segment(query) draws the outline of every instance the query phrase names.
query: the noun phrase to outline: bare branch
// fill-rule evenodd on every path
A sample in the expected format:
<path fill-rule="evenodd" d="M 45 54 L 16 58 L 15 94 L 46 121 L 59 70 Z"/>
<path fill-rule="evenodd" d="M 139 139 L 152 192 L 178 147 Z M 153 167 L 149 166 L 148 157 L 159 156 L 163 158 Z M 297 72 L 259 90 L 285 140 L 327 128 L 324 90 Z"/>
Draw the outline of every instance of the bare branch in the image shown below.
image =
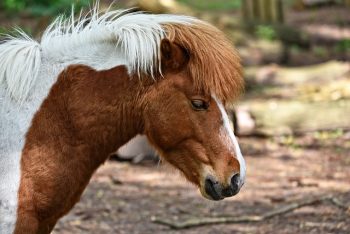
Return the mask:
<path fill-rule="evenodd" d="M 294 202 L 290 204 L 274 209 L 272 211 L 259 215 L 252 215 L 237 217 L 233 217 L 229 216 L 225 217 L 214 217 L 198 218 L 194 217 L 183 222 L 178 222 L 160 218 L 154 217 L 151 218 L 152 222 L 160 224 L 165 225 L 173 229 L 184 229 L 193 227 L 213 224 L 232 223 L 240 223 L 255 222 L 259 222 L 280 215 L 287 213 L 299 208 L 310 205 L 330 199 L 334 199 L 332 195 L 324 195 L 322 196 L 309 198 L 302 201 Z"/>

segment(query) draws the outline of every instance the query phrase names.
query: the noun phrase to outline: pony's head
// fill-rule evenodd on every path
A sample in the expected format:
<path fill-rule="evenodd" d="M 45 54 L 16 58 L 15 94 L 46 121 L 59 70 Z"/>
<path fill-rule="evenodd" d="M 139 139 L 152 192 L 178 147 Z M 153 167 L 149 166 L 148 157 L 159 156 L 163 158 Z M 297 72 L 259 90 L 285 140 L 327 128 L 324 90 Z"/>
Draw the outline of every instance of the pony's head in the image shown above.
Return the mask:
<path fill-rule="evenodd" d="M 230 44 L 220 32 L 211 26 L 205 24 L 197 26 L 190 26 L 183 30 L 175 25 L 167 27 L 167 38 L 162 40 L 160 44 L 161 68 L 162 74 L 158 81 L 152 84 L 147 95 L 144 113 L 144 130 L 150 142 L 159 152 L 162 158 L 181 171 L 189 181 L 198 186 L 203 196 L 209 199 L 218 200 L 237 194 L 244 183 L 245 175 L 245 163 L 225 110 L 225 104 L 231 100 L 241 91 L 242 83 L 240 62 L 234 50 Z"/>
<path fill-rule="evenodd" d="M 219 30 L 201 21 L 189 17 L 168 15 L 152 15 L 114 11 L 98 16 L 95 9 L 92 16 L 80 19 L 75 24 L 74 19 L 65 21 L 59 18 L 46 30 L 40 43 L 35 42 L 30 39 L 12 40 L 0 45 L 0 59 L 0 71 L 0 83 L 5 83 L 9 94 L 14 98 L 21 101 L 26 99 L 37 78 L 45 88 L 48 80 L 55 80 L 54 76 L 47 80 L 46 71 L 39 69 L 41 63 L 46 64 L 42 67 L 48 70 L 54 64 L 61 64 L 51 70 L 58 70 L 66 65 L 75 64 L 82 64 L 90 66 L 75 66 L 65 69 L 53 87 L 58 89 L 70 87 L 69 108 L 64 108 L 71 111 L 69 119 L 74 122 L 75 129 L 90 133 L 78 135 L 93 145 L 103 145 L 98 152 L 123 143 L 136 134 L 145 134 L 150 142 L 164 159 L 184 173 L 187 179 L 197 185 L 206 198 L 217 200 L 236 194 L 244 183 L 245 175 L 245 163 L 230 125 L 224 106 L 238 96 L 243 87 L 240 60 L 231 44 Z M 122 123 L 125 129 L 109 128 L 111 132 L 105 134 L 105 127 L 109 124 L 116 126 Z M 102 137 L 91 139 L 101 124 Z M 18 57 L 15 63 L 7 61 L 13 57 Z M 141 76 L 139 80 L 135 79 L 131 82 L 131 76 Z M 12 68 L 23 67 L 20 71 Z M 70 85 L 60 85 L 61 81 Z M 110 144 L 107 138 L 113 139 Z M 97 90 L 96 85 L 102 86 Z"/>

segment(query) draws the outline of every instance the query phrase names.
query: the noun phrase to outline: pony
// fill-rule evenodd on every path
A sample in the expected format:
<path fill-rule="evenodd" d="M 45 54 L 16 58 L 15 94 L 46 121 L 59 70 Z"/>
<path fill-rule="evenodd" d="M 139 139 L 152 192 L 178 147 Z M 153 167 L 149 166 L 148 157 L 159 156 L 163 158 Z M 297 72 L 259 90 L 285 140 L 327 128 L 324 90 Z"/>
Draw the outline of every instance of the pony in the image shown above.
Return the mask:
<path fill-rule="evenodd" d="M 38 42 L 21 31 L 17 37 L 12 36 L 0 44 L 0 233 L 51 233 L 59 218 L 66 214 L 78 201 L 95 170 L 114 152 L 138 134 L 146 136 L 147 140 L 162 158 L 180 171 L 192 183 L 198 187 L 203 197 L 212 200 L 220 200 L 237 194 L 244 183 L 246 166 L 236 138 L 230 125 L 225 106 L 235 100 L 244 87 L 239 56 L 233 46 L 220 30 L 201 20 L 187 16 L 161 14 L 157 15 L 127 10 L 110 10 L 100 14 L 96 6 L 88 15 L 66 18 L 59 16 L 45 31 Z"/>

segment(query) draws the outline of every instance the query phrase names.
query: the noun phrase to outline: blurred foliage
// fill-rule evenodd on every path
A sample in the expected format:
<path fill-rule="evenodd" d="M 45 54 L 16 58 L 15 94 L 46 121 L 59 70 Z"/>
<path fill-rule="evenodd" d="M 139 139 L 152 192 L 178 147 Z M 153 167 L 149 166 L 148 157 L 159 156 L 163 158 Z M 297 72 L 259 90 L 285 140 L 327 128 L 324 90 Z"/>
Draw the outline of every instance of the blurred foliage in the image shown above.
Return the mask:
<path fill-rule="evenodd" d="M 17 27 L 10 28 L 2 27 L 0 26 L 0 41 L 9 37 L 10 36 L 16 37 L 20 36 L 18 30 L 16 30 L 20 28 Z M 24 26 L 19 29 L 24 32 L 28 35 L 33 35 L 33 28 L 31 27 Z"/>
<path fill-rule="evenodd" d="M 73 0 L 75 1 L 69 0 L 2 0 L 0 6 L 6 11 L 11 13 L 16 12 L 24 11 L 30 14 L 35 15 L 53 15 L 63 11 L 69 11 L 74 4 L 75 10 L 79 10 L 80 8 L 89 4 L 91 0 Z"/>
<path fill-rule="evenodd" d="M 272 26 L 268 25 L 258 25 L 255 30 L 255 34 L 258 38 L 266 40 L 272 41 L 276 39 L 277 39 L 277 34 L 275 30 Z"/>
<path fill-rule="evenodd" d="M 339 43 L 338 41 L 335 48 L 337 52 L 345 52 L 350 51 L 350 39 L 342 39 L 344 40 L 340 40 Z"/>
<path fill-rule="evenodd" d="M 322 46 L 313 46 L 312 48 L 312 52 L 317 56 L 322 57 L 326 57 L 328 54 L 328 49 L 326 47 Z"/>
<path fill-rule="evenodd" d="M 277 137 L 274 139 L 278 144 L 289 147 L 296 149 L 300 148 L 300 146 L 296 141 L 295 137 L 292 135 L 283 135 L 278 137 Z"/>
<path fill-rule="evenodd" d="M 344 135 L 344 131 L 341 129 L 334 129 L 336 130 L 326 131 L 318 131 L 314 133 L 314 138 L 320 140 L 324 140 L 335 139 L 340 137 Z"/>
<path fill-rule="evenodd" d="M 16 11 L 23 10 L 25 6 L 26 5 L 24 0 L 3 0 L 2 4 L 0 5 L 6 9 L 4 10 L 11 11 Z"/>
<path fill-rule="evenodd" d="M 229 0 L 231 1 L 223 0 L 217 0 L 213 1 L 203 0 L 178 0 L 178 2 L 184 3 L 198 10 L 208 11 L 213 10 L 220 10 L 218 11 L 237 9 L 241 7 L 241 0 Z"/>
<path fill-rule="evenodd" d="M 7 29 L 3 27 L 0 27 L 0 35 L 6 33 L 7 31 Z"/>

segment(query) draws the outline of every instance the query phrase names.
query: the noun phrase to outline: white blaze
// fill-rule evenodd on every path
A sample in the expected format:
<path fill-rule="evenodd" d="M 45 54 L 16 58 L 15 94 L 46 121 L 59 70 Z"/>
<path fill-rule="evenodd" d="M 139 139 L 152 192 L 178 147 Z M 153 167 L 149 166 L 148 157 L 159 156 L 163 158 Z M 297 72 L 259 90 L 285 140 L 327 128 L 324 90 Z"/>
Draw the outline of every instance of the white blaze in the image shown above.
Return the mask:
<path fill-rule="evenodd" d="M 229 142 L 231 142 L 235 152 L 235 154 L 240 165 L 240 186 L 242 186 L 244 184 L 246 172 L 246 166 L 245 161 L 242 154 L 237 140 L 230 125 L 230 122 L 228 116 L 222 103 L 215 97 L 213 97 L 217 104 L 221 113 L 223 121 L 223 128 L 225 132 L 228 136 L 231 141 Z"/>

